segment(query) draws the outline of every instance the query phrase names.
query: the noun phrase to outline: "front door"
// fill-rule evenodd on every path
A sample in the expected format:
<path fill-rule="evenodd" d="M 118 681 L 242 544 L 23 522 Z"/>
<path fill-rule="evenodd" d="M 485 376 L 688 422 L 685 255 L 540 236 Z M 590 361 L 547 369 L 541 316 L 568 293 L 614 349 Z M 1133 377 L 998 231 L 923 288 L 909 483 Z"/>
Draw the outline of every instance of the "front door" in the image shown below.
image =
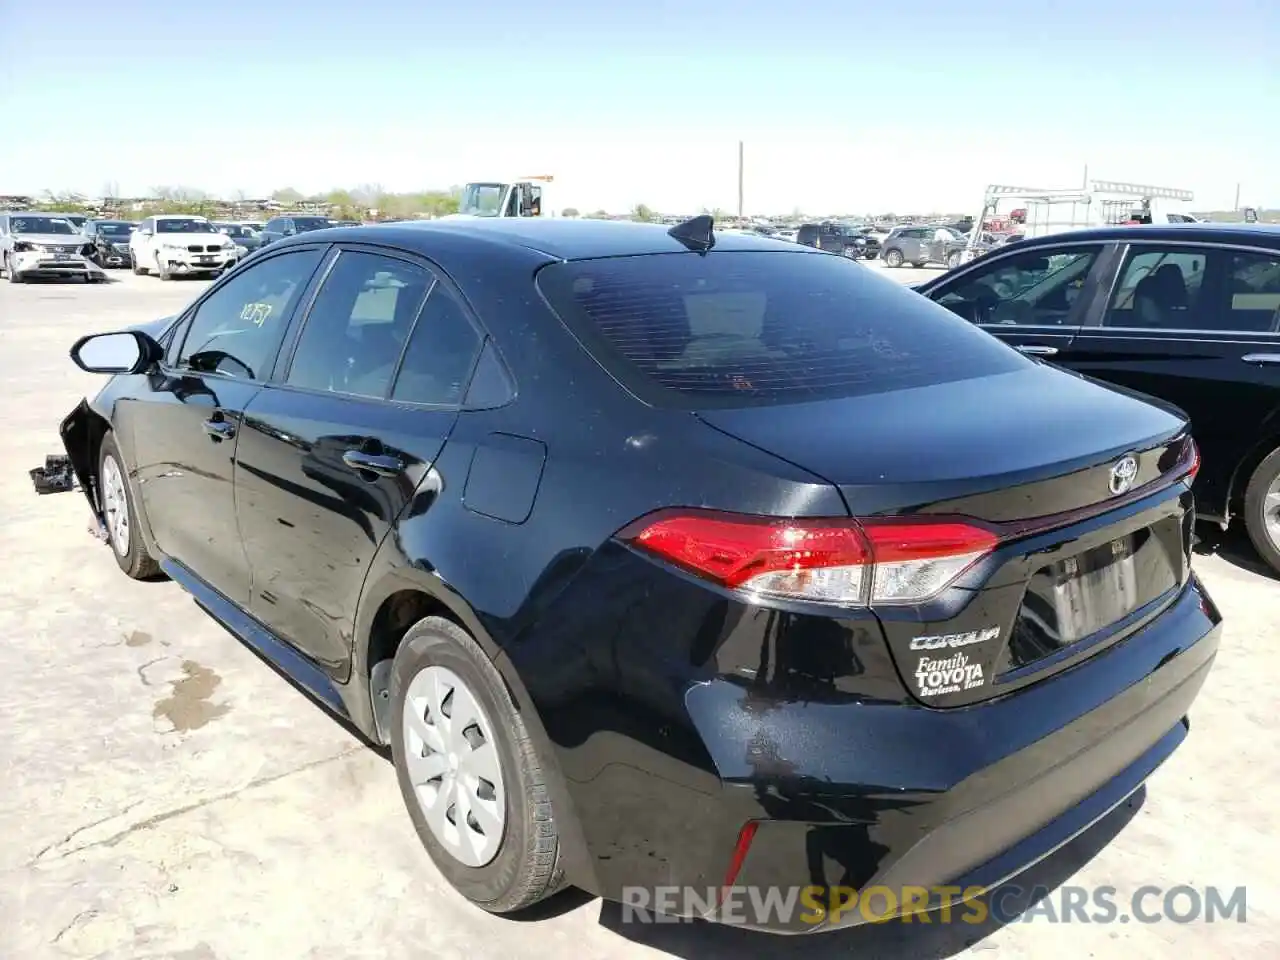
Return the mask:
<path fill-rule="evenodd" d="M 989 256 L 934 283 L 921 286 L 920 292 L 1027 354 L 1069 365 L 1073 342 L 1100 283 L 1104 281 L 1111 258 L 1103 256 L 1104 244 L 1059 245 L 1047 250 L 1034 249 Z"/>
<path fill-rule="evenodd" d="M 351 649 L 354 614 L 367 571 L 380 544 L 424 483 L 454 424 L 465 384 L 482 341 L 459 301 L 426 263 L 353 247 L 339 253 L 290 347 L 287 368 L 249 403 L 236 453 L 237 514 L 252 572 L 251 612 L 274 632 L 344 680 Z"/>
<path fill-rule="evenodd" d="M 1280 404 L 1280 257 L 1273 252 L 1167 243 L 1130 244 L 1118 282 L 1105 310 L 1080 332 L 1073 346 L 1071 367 L 1083 373 L 1141 391 L 1177 405 L 1189 415 L 1204 462 L 1196 485 L 1197 501 L 1207 513 L 1222 514 L 1235 468 L 1267 435 L 1274 436 Z"/>
<path fill-rule="evenodd" d="M 310 248 L 269 258 L 215 286 L 191 311 L 177 331 L 164 364 L 151 378 L 150 391 L 134 401 L 151 406 L 133 431 L 137 485 L 150 529 L 161 552 L 186 566 L 229 599 L 244 605 L 248 599 L 249 573 L 237 528 L 233 487 L 233 463 L 244 411 L 269 375 L 291 313 L 321 257 L 322 248 Z"/>

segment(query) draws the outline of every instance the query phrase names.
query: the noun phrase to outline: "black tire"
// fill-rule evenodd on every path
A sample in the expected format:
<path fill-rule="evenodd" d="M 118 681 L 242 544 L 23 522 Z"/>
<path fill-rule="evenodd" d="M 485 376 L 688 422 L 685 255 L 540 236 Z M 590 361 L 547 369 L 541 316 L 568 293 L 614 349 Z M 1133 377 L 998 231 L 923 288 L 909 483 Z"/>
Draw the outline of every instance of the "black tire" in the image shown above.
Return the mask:
<path fill-rule="evenodd" d="M 1264 458 L 1252 474 L 1246 489 L 1244 508 L 1245 523 L 1249 536 L 1260 556 L 1276 573 L 1280 574 L 1280 543 L 1275 543 L 1267 529 L 1267 495 L 1280 480 L 1280 447 Z"/>
<path fill-rule="evenodd" d="M 135 259 L 132 263 L 132 272 L 136 275 L 146 275 L 148 271 L 140 262 Z"/>
<path fill-rule="evenodd" d="M 954 269 L 960 266 L 962 261 L 962 255 L 958 252 L 954 252 L 948 255 L 946 263 L 947 269 Z"/>
<path fill-rule="evenodd" d="M 518 711 L 514 707 L 501 676 L 475 640 L 453 622 L 439 617 L 426 617 L 410 628 L 396 653 L 391 677 L 392 717 L 390 740 L 400 789 L 414 827 L 437 868 L 456 890 L 477 906 L 497 915 L 523 909 L 557 892 L 564 884 L 557 830 L 540 760 Z M 492 721 L 507 805 L 502 843 L 492 860 L 480 867 L 465 866 L 441 845 L 429 827 L 408 775 L 404 729 L 407 690 L 411 681 L 425 666 L 444 666 L 458 676 Z"/>
<path fill-rule="evenodd" d="M 166 264 L 158 253 L 156 256 L 156 270 L 159 277 L 162 281 L 172 281 L 173 275 L 168 269 Z"/>
<path fill-rule="evenodd" d="M 112 549 L 112 553 L 123 572 L 132 579 L 148 579 L 156 577 L 160 572 L 159 564 L 150 554 L 141 538 L 138 512 L 127 479 L 126 466 L 112 435 L 109 431 L 103 438 L 99 458 L 99 503 L 103 502 L 102 478 L 105 474 L 104 466 L 109 459 L 113 459 L 123 483 L 124 502 L 128 513 L 129 542 L 127 551 L 122 552 L 117 545 L 111 523 L 107 523 L 108 542 Z"/>
<path fill-rule="evenodd" d="M 7 276 L 8 281 L 15 284 L 23 282 L 23 278 L 15 271 L 10 261 L 8 254 L 6 253 L 4 261 L 5 272 Z"/>
<path fill-rule="evenodd" d="M 894 248 L 889 250 L 884 254 L 884 258 L 886 265 L 892 268 L 898 268 L 902 266 L 904 261 L 904 256 L 900 250 Z"/>

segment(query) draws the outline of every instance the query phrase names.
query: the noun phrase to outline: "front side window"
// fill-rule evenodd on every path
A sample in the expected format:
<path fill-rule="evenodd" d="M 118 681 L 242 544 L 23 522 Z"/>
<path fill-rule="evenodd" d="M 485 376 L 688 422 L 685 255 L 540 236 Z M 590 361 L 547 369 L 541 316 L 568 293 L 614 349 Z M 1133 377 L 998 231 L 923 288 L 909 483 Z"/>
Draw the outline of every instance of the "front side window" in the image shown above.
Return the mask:
<path fill-rule="evenodd" d="M 1230 254 L 1227 278 L 1230 300 L 1227 323 L 1229 329 L 1246 332 L 1280 333 L 1280 254 L 1270 255 L 1248 252 Z"/>
<path fill-rule="evenodd" d="M 322 257 L 321 250 L 301 250 L 266 259 L 238 273 L 212 292 L 196 309 L 178 356 L 176 366 L 197 373 L 214 373 L 243 379 L 262 380 L 269 374 L 291 313 Z"/>
<path fill-rule="evenodd" d="M 1201 301 L 1206 273 L 1206 255 L 1204 251 L 1178 247 L 1161 247 L 1134 245 L 1129 251 L 1104 318 L 1104 326 L 1126 328 L 1161 329 L 1194 329 L 1201 325 Z"/>
<path fill-rule="evenodd" d="M 1055 253 L 1033 251 L 1001 258 L 984 264 L 930 294 L 938 303 L 971 322 L 998 325 L 1061 325 L 1074 322 L 1073 315 L 1085 281 L 1100 251 L 1101 247 L 1081 247 Z"/>
<path fill-rule="evenodd" d="M 407 337 L 435 279 L 428 270 L 415 264 L 377 254 L 344 251 L 320 287 L 299 340 L 285 382 L 303 388 L 377 398 L 386 397 Z"/>
<path fill-rule="evenodd" d="M 321 217 L 296 217 L 292 219 L 292 223 L 298 232 L 304 232 L 327 228 L 333 225 L 329 219 Z"/>
<path fill-rule="evenodd" d="M 761 251 L 639 256 L 552 264 L 539 271 L 537 284 L 558 315 L 598 362 L 639 398 L 658 405 L 688 408 L 781 404 L 878 393 L 1021 370 L 1029 361 L 972 325 L 964 323 L 915 292 L 846 259 L 802 253 Z"/>

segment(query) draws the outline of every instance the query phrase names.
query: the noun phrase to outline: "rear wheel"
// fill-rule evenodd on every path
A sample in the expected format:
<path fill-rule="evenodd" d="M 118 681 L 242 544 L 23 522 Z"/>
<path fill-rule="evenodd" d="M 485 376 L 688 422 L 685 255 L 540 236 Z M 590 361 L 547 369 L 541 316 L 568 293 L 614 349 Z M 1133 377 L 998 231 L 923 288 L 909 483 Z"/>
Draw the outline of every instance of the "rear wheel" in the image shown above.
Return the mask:
<path fill-rule="evenodd" d="M 148 272 L 147 268 L 143 265 L 139 259 L 135 257 L 131 257 L 132 261 L 132 270 L 135 275 L 146 275 Z"/>
<path fill-rule="evenodd" d="M 391 744 L 399 785 L 417 833 L 440 872 L 462 895 L 489 912 L 506 913 L 524 908 L 556 892 L 563 883 L 557 831 L 539 757 L 499 673 L 474 639 L 452 621 L 430 616 L 412 626 L 396 653 L 391 680 L 392 703 Z"/>
<path fill-rule="evenodd" d="M 884 257 L 886 263 L 889 267 L 896 268 L 901 267 L 904 261 L 904 257 L 901 251 L 895 248 L 887 251 Z"/>
<path fill-rule="evenodd" d="M 961 265 L 962 259 L 961 253 L 957 251 L 948 255 L 946 264 L 949 269 L 953 269 Z"/>
<path fill-rule="evenodd" d="M 137 513 L 127 481 L 124 462 L 112 434 L 108 432 L 102 441 L 99 465 L 99 498 L 109 542 L 117 562 L 123 572 L 134 580 L 153 577 L 160 572 L 159 566 L 142 541 L 137 522 Z"/>
<path fill-rule="evenodd" d="M 1280 574 L 1280 447 L 1266 457 L 1255 470 L 1246 489 L 1244 514 L 1247 531 L 1257 551 L 1272 569 Z"/>

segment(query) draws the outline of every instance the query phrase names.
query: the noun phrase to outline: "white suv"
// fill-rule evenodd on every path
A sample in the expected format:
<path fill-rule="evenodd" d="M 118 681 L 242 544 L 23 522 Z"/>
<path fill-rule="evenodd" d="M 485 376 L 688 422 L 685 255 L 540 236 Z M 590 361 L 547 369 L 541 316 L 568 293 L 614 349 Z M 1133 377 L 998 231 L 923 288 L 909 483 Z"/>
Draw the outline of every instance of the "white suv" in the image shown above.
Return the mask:
<path fill-rule="evenodd" d="M 235 263 L 240 255 L 239 248 L 230 238 L 222 234 L 204 217 L 177 215 L 162 215 L 146 218 L 129 238 L 134 274 L 156 273 L 163 281 L 178 275 L 215 275 Z"/>

